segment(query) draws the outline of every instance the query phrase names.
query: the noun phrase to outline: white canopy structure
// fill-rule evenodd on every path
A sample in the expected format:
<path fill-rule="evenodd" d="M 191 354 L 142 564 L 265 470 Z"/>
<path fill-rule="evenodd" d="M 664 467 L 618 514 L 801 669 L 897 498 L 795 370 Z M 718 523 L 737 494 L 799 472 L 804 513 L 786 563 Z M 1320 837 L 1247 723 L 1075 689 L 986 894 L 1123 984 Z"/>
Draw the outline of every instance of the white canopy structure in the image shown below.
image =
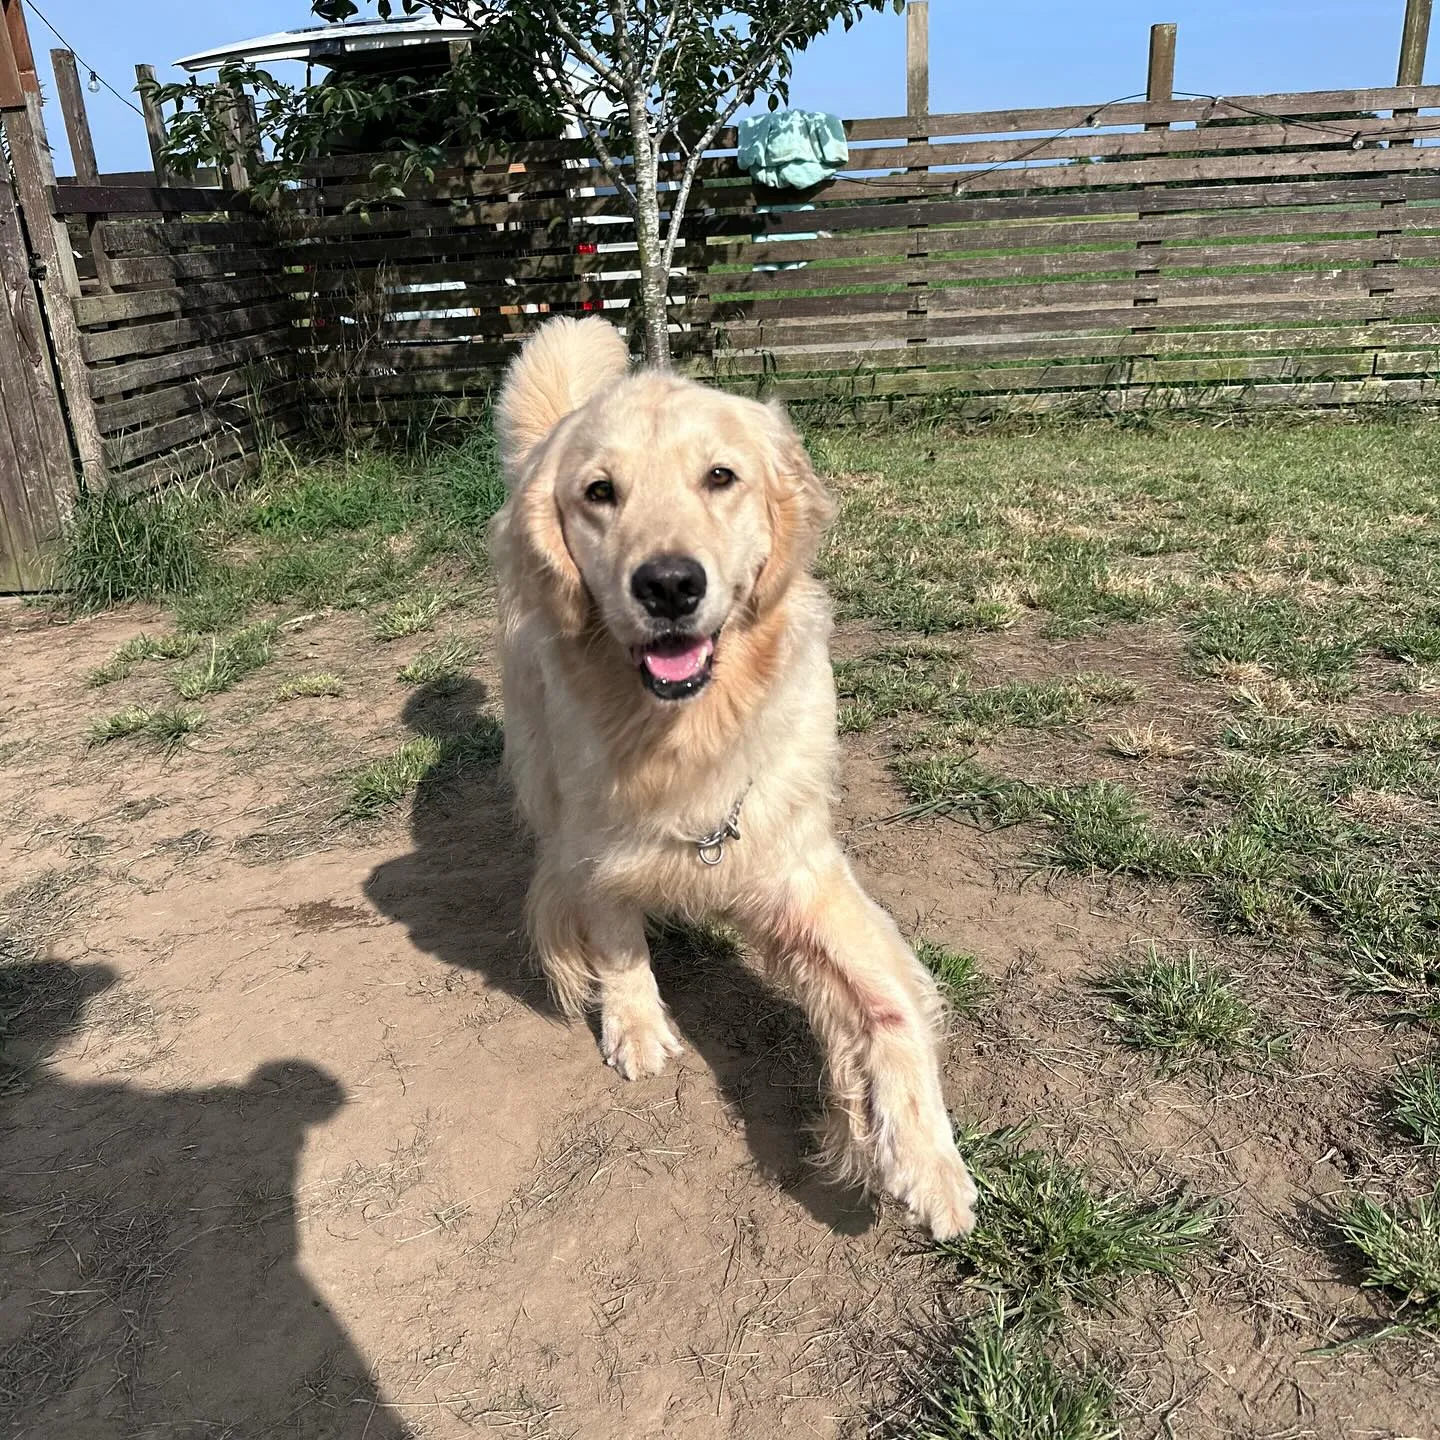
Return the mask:
<path fill-rule="evenodd" d="M 232 62 L 246 62 L 258 65 L 287 61 L 333 66 L 348 60 L 362 64 L 379 58 L 383 53 L 473 39 L 477 29 L 457 19 L 428 17 L 389 22 L 352 21 L 314 26 L 257 37 L 209 49 L 174 61 L 176 66 L 193 74 L 215 69 Z"/>

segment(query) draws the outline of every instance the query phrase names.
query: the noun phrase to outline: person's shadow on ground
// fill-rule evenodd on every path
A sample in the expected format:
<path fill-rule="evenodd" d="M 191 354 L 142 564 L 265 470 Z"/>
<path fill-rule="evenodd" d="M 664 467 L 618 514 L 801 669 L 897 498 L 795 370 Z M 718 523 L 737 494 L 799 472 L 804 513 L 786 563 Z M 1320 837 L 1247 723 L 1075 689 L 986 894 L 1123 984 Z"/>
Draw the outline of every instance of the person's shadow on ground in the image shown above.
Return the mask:
<path fill-rule="evenodd" d="M 97 1011 L 101 1026 L 124 1027 L 124 1006 L 107 1014 L 116 975 L 106 967 L 19 959 L 0 938 L 0 1434 L 19 1440 L 193 1440 L 203 1437 L 288 1437 L 303 1440 L 401 1440 L 408 1428 L 381 1400 L 365 1361 L 298 1266 L 295 1171 L 308 1128 L 332 1116 L 346 1098 L 336 1080 L 302 1061 L 267 1064 L 240 1085 L 152 1092 L 121 1083 L 73 1083 L 58 1076 L 46 1061 L 56 1045 Z"/>
<path fill-rule="evenodd" d="M 794 1195 L 817 1220 L 842 1233 L 860 1233 L 873 1220 L 873 1208 L 860 1192 L 827 1184 L 807 1161 L 809 1125 L 819 1109 L 821 1062 L 816 1044 L 798 1007 L 768 987 L 748 967 L 690 935 L 667 933 L 652 937 L 657 980 L 681 1037 L 710 1067 L 733 1114 L 741 1119 L 749 1148 L 761 1171 Z M 559 1018 L 527 950 L 522 912 L 533 859 L 533 849 L 514 812 L 512 795 L 497 766 L 491 764 L 442 775 L 421 785 L 412 809 L 413 852 L 377 866 L 366 882 L 366 894 L 378 911 L 405 925 L 415 946 L 445 962 L 471 971 L 543 1014 Z M 496 722 L 485 715 L 486 693 L 478 681 L 451 691 L 421 688 L 408 701 L 402 718 L 415 733 L 437 739 L 445 752 L 465 750 L 465 741 Z"/>

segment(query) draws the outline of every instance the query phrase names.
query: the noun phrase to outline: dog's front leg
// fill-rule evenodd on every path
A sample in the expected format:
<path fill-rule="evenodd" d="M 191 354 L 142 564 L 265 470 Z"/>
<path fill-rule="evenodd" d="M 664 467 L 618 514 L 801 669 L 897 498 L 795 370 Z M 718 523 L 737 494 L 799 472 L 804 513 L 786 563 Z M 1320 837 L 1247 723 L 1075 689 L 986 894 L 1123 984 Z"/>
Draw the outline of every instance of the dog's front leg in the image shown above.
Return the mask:
<path fill-rule="evenodd" d="M 593 899 L 585 904 L 583 922 L 591 941 L 591 959 L 599 994 L 602 1051 L 606 1061 L 628 1080 L 661 1073 L 668 1058 L 679 1054 L 683 1047 L 671 1026 L 653 974 L 641 911 Z"/>
<path fill-rule="evenodd" d="M 571 1015 L 579 1015 L 588 1004 L 598 1000 L 601 1022 L 601 1047 L 605 1060 L 627 1080 L 660 1073 L 668 1059 L 683 1049 L 672 1029 L 654 979 L 641 911 L 583 890 L 576 892 L 573 873 L 553 869 L 543 862 L 528 899 L 531 938 L 559 1003 Z"/>
<path fill-rule="evenodd" d="M 828 1078 L 827 1157 L 837 1168 L 877 1186 L 907 1205 L 913 1217 L 940 1239 L 969 1232 L 974 1223 L 975 1187 L 957 1151 L 940 1087 L 936 1032 L 942 1007 L 935 984 L 903 940 L 891 919 L 863 892 L 839 850 L 833 850 L 785 878 L 781 887 L 744 908 L 744 925 L 777 974 L 796 992 L 824 1046 Z"/>

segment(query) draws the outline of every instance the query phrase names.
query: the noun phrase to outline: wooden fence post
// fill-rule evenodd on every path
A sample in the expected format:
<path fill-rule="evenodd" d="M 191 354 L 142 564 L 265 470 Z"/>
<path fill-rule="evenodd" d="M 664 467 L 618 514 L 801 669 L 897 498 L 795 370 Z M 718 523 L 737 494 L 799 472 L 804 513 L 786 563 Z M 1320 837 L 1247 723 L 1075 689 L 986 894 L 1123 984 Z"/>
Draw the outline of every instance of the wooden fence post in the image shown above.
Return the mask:
<path fill-rule="evenodd" d="M 99 170 L 75 57 L 72 51 L 52 48 L 51 55 L 57 91 L 73 159 L 75 179 L 78 185 L 93 186 L 99 185 Z"/>
<path fill-rule="evenodd" d="M 1173 99 L 1178 26 L 1174 23 L 1160 23 L 1151 26 L 1146 99 L 1148 103 L 1168 102 Z M 1147 124 L 1146 130 L 1169 129 L 1168 123 Z"/>
<path fill-rule="evenodd" d="M 1174 96 L 1174 77 L 1177 41 L 1177 26 L 1174 22 L 1151 25 L 1150 31 L 1146 97 L 1148 105 L 1173 101 Z M 1136 242 L 1135 293 L 1133 307 L 1150 310 L 1158 305 L 1158 295 L 1151 293 L 1158 287 L 1163 240 L 1146 238 L 1143 234 Z M 1158 358 L 1153 354 L 1136 353 L 1130 359 L 1126 383 L 1133 382 L 1135 368 Z M 1148 335 L 1157 332 L 1154 324 L 1131 325 L 1131 334 Z M 1169 131 L 1169 121 L 1146 122 L 1146 132 Z M 1143 223 L 1149 217 L 1142 200 L 1136 216 Z"/>
<path fill-rule="evenodd" d="M 911 117 L 928 117 L 930 112 L 928 0 L 909 0 L 907 7 L 907 115 Z M 909 232 L 907 288 L 909 292 L 907 311 L 909 326 L 908 344 L 912 353 L 928 344 L 928 227 L 916 225 Z M 906 138 L 909 145 L 929 145 L 928 127 L 921 133 L 915 133 L 920 127 L 912 127 L 912 133 Z M 906 173 L 928 175 L 929 166 L 911 166 Z"/>
<path fill-rule="evenodd" d="M 1397 78 L 1397 86 L 1422 86 L 1432 15 L 1432 0 L 1407 0 Z"/>
<path fill-rule="evenodd" d="M 222 88 L 217 102 L 221 108 L 220 120 L 234 156 L 218 176 L 222 188 L 236 192 L 243 192 L 249 189 L 250 180 L 244 156 L 247 140 L 245 107 L 247 98 L 244 93 L 227 86 Z"/>
<path fill-rule="evenodd" d="M 163 152 L 167 136 L 165 121 L 160 105 L 149 96 L 148 87 L 155 79 L 154 68 L 147 64 L 136 64 L 135 71 L 140 86 L 139 91 L 155 177 L 156 185 L 162 187 L 178 184 L 177 179 L 166 163 Z"/>
<path fill-rule="evenodd" d="M 26 108 L 5 111 L 3 121 L 16 185 L 42 290 L 57 369 L 65 397 L 71 431 L 86 486 L 102 488 L 106 475 L 103 445 L 89 388 L 89 378 L 73 303 L 81 294 L 68 229 L 53 212 L 52 200 L 55 178 L 42 118 L 40 95 L 28 94 Z"/>
<path fill-rule="evenodd" d="M 57 90 L 71 150 L 76 184 L 83 186 L 98 186 L 100 182 L 98 164 L 74 52 L 63 49 L 52 49 L 51 56 Z M 109 258 L 99 238 L 98 227 L 102 217 L 90 215 L 85 217 L 88 238 L 100 287 L 107 292 L 112 291 Z"/>
<path fill-rule="evenodd" d="M 908 0 L 907 13 L 907 116 L 929 115 L 930 111 L 929 88 L 929 59 L 928 0 Z"/>

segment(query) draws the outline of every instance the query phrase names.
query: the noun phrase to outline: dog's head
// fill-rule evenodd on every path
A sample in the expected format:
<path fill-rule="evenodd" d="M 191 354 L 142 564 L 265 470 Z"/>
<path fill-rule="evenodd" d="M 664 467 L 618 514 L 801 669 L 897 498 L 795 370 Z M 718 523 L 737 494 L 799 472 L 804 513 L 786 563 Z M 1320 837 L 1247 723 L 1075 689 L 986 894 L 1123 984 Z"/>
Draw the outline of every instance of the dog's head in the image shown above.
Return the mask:
<path fill-rule="evenodd" d="M 638 683 L 663 702 L 689 699 L 707 686 L 728 632 L 753 625 L 775 607 L 811 559 L 832 507 L 783 411 L 657 372 L 626 373 L 615 330 L 595 321 L 553 322 L 540 332 L 513 367 L 500 402 L 502 448 L 513 493 L 497 524 L 497 558 L 512 589 L 545 608 L 559 632 L 578 637 L 597 624 L 613 643 L 613 659 L 632 668 Z"/>

